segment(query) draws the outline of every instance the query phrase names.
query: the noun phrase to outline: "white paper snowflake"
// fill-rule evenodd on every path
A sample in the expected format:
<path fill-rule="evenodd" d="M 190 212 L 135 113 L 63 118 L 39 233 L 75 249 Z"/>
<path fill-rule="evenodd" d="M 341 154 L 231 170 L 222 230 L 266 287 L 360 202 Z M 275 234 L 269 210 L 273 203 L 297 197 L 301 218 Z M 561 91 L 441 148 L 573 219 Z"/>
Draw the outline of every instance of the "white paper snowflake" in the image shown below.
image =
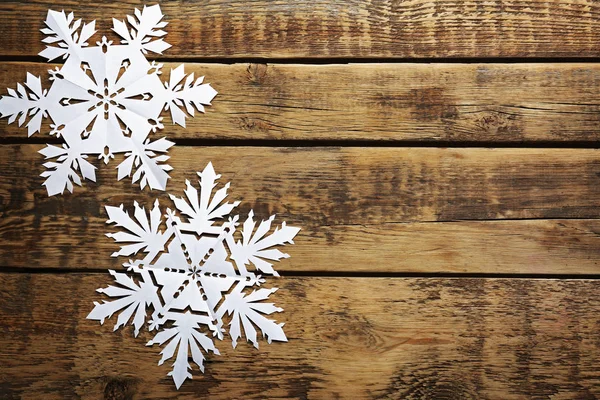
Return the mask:
<path fill-rule="evenodd" d="M 57 158 L 43 165 L 48 169 L 41 175 L 46 178 L 44 183 L 50 196 L 62 193 L 65 188 L 72 192 L 74 183 L 81 185 L 81 177 L 95 181 L 95 168 L 87 159 L 89 155 L 97 155 L 106 163 L 117 153 L 125 153 L 125 159 L 118 167 L 118 180 L 130 175 L 134 169 L 133 183 L 139 182 L 142 189 L 147 185 L 153 189 L 165 190 L 171 167 L 164 163 L 169 157 L 164 154 L 174 143 L 162 138 L 151 142 L 148 137 L 150 133 L 163 128 L 161 112 L 169 109 L 173 122 L 185 127 L 186 112 L 193 117 L 195 109 L 202 112 L 217 93 L 209 84 L 202 84 L 203 76 L 195 80 L 193 74 L 186 76 L 182 65 L 171 71 L 169 82 L 163 83 L 160 79 L 162 64 L 151 63 L 144 57 L 148 52 L 161 53 L 171 46 L 161 38 L 167 34 L 162 30 L 166 25 L 159 4 L 134 11 L 135 16 L 127 16 L 128 23 L 113 19 L 113 30 L 122 38 L 121 44 L 115 45 L 104 36 L 95 46 L 88 47 L 88 41 L 95 32 L 95 21 L 86 24 L 63 12 L 48 11 L 44 32 L 47 36 L 43 41 L 48 47 L 39 54 L 50 61 L 61 57 L 65 60 L 62 66 L 49 71 L 52 84 L 49 90 L 42 89 L 40 78 L 28 73 L 25 85 L 18 84 L 16 91 L 9 88 L 8 95 L 0 98 L 0 116 L 9 118 L 9 124 L 17 120 L 20 127 L 29 118 L 27 125 L 29 136 L 40 131 L 43 117 L 52 119 L 50 135 L 61 136 L 65 143 L 62 147 L 49 145 L 39 152 L 47 158 Z"/>
<path fill-rule="evenodd" d="M 127 231 L 106 235 L 118 242 L 127 242 L 111 256 L 132 256 L 141 251 L 146 254 L 143 258 L 123 264 L 132 275 L 110 271 L 119 286 L 111 286 L 97 291 L 118 299 L 95 304 L 95 308 L 86 318 L 102 322 L 121 309 L 114 329 L 124 326 L 133 317 L 131 323 L 137 336 L 146 319 L 148 305 L 154 310 L 148 323 L 150 330 L 161 329 L 147 345 L 168 343 L 161 353 L 160 365 L 177 353 L 171 375 L 178 389 L 186 378 L 190 378 L 188 356 L 204 371 L 202 350 L 219 354 L 209 334 L 223 340 L 225 314 L 231 316 L 229 331 L 234 348 L 242 334 L 258 348 L 257 327 L 267 340 L 288 341 L 282 329 L 284 324 L 268 319 L 263 315 L 283 311 L 270 303 L 261 302 L 278 289 L 253 289 L 266 281 L 257 272 L 278 276 L 270 263 L 290 256 L 273 247 L 287 243 L 293 244 L 293 239 L 300 229 L 283 224 L 269 235 L 274 216 L 261 222 L 257 229 L 252 210 L 242 226 L 241 233 L 237 233 L 238 217 L 229 215 L 239 202 L 225 203 L 229 182 L 211 196 L 219 177 L 210 162 L 199 176 L 200 192 L 187 181 L 185 192 L 187 199 L 170 196 L 181 216 L 167 208 L 164 220 L 157 201 L 149 214 L 135 202 L 133 218 L 121 207 L 106 207 L 109 218 L 108 223 L 113 223 Z M 166 219 L 166 229 L 160 228 Z M 227 217 L 227 222 L 216 222 Z"/>

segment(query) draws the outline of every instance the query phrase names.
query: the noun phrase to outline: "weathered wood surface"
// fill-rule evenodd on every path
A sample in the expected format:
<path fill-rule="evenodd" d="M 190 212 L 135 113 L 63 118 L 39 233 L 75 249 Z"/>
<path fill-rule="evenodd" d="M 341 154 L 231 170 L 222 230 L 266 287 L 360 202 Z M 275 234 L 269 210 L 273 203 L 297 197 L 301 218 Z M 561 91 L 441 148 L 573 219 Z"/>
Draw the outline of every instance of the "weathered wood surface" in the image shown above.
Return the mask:
<path fill-rule="evenodd" d="M 260 219 L 277 212 L 277 220 L 303 227 L 294 245 L 283 249 L 292 256 L 277 266 L 285 274 L 322 276 L 288 276 L 270 283 L 281 288 L 272 299 L 286 311 L 277 318 L 286 322 L 287 344 L 262 344 L 259 351 L 242 342 L 234 352 L 227 340 L 218 344 L 223 356 L 209 356 L 204 376 L 198 371 L 177 393 L 168 374 L 169 362 L 157 367 L 160 349 L 143 346 L 152 335 L 144 330 L 136 340 L 130 328 L 113 334 L 114 319 L 103 326 L 84 318 L 101 296 L 94 289 L 112 282 L 106 268 L 117 268 L 125 260 L 108 257 L 118 246 L 103 234 L 110 231 L 103 206 L 138 201 L 147 206 L 158 197 L 163 208 L 172 204 L 164 192 L 140 191 L 127 180 L 116 182 L 118 159 L 98 170 L 98 183 L 87 182 L 73 194 L 49 198 L 42 186 L 40 144 L 23 144 L 27 132 L 0 119 L 0 309 L 0 399 L 293 398 L 504 399 L 552 398 L 577 400 L 600 398 L 600 285 L 596 279 L 374 278 L 367 274 L 426 273 L 600 275 L 600 152 L 590 149 L 351 147 L 234 147 L 241 140 L 300 140 L 309 145 L 317 141 L 443 145 L 589 145 L 600 140 L 600 67 L 593 62 L 495 64 L 484 61 L 557 59 L 565 57 L 594 61 L 600 56 L 600 3 L 590 0 L 559 1 L 363 1 L 176 0 L 160 3 L 169 23 L 167 41 L 175 45 L 162 56 L 166 71 L 184 61 L 187 71 L 203 75 L 220 93 L 205 114 L 189 120 L 187 129 L 167 124 L 161 135 L 181 142 L 172 150 L 170 192 L 181 195 L 185 180 L 212 161 L 225 182 L 231 181 L 230 197 L 240 200 L 242 216 L 252 207 Z M 78 18 L 97 20 L 98 36 L 110 33 L 110 18 L 123 18 L 143 2 L 40 1 L 2 1 L 0 7 L 0 93 L 24 80 L 27 70 L 46 79 L 51 64 L 32 62 L 43 47 L 41 29 L 48 8 L 73 10 Z M 480 63 L 424 64 L 394 63 L 399 60 L 446 60 L 463 58 Z M 229 147 L 183 146 L 204 143 L 198 139 L 234 139 Z M 282 59 L 325 63 L 321 65 L 285 64 Z M 44 133 L 36 135 L 36 143 L 50 138 Z M 262 59 L 266 64 L 234 63 Z"/>
<path fill-rule="evenodd" d="M 384 57 L 397 58 L 420 57 L 432 58 L 455 57 L 598 57 L 600 37 L 600 5 L 592 0 L 573 0 L 568 2 L 528 1 L 506 1 L 496 0 L 483 3 L 475 0 L 460 1 L 328 0 L 288 0 L 275 2 L 266 0 L 178 1 L 163 2 L 161 6 L 169 24 L 167 40 L 175 46 L 166 52 L 166 57 L 277 57 L 281 58 L 300 57 Z M 40 0 L 35 2 L 5 1 L 0 5 L 0 49 L 3 56 L 32 56 L 40 51 L 41 29 L 48 9 L 74 11 L 76 16 L 88 21 L 96 18 L 99 35 L 110 34 L 111 18 L 124 19 L 135 7 L 147 3 L 139 0 L 125 2 L 95 1 Z"/>
<path fill-rule="evenodd" d="M 280 288 L 274 300 L 287 311 L 279 316 L 284 322 L 289 343 L 262 343 L 258 351 L 242 341 L 234 351 L 227 340 L 217 343 L 222 356 L 208 356 L 205 375 L 194 369 L 194 379 L 185 383 L 177 393 L 170 377 L 166 377 L 170 365 L 157 366 L 160 348 L 143 346 L 153 335 L 144 330 L 134 339 L 131 327 L 113 334 L 114 319 L 102 326 L 84 318 L 101 295 L 94 290 L 111 282 L 109 274 L 0 274 L 0 308 L 2 315 L 0 342 L 0 388 L 5 399 L 123 398 L 282 398 L 514 399 L 537 398 L 581 399 L 600 396 L 600 383 L 598 330 L 600 325 L 600 287 L 595 280 L 549 280 L 378 278 L 285 278 L 275 281 Z"/>
<path fill-rule="evenodd" d="M 435 223 L 394 223 L 343 225 L 313 227 L 313 231 L 302 230 L 295 241 L 295 245 L 283 248 L 292 257 L 276 264 L 275 268 L 284 275 L 301 272 L 356 273 L 430 273 L 571 274 L 598 274 L 600 270 L 600 220 L 559 220 L 470 221 Z M 0 219 L 0 266 L 22 268 L 72 270 L 118 268 L 128 259 L 109 257 L 119 246 L 103 234 L 117 230 L 107 225 L 105 216 L 71 216 L 66 210 L 43 216 L 7 217 Z"/>
<path fill-rule="evenodd" d="M 210 159 L 222 175 L 222 183 L 231 181 L 230 198 L 241 200 L 240 211 L 243 215 L 252 207 L 260 219 L 276 213 L 279 220 L 302 227 L 296 245 L 286 249 L 293 257 L 281 264 L 281 271 L 314 271 L 512 273 L 598 273 L 600 220 L 571 218 L 600 218 L 597 200 L 600 196 L 598 151 L 581 149 L 454 149 L 402 148 L 320 148 L 198 147 L 176 146 L 171 150 L 173 170 L 168 191 L 182 195 L 185 179 L 195 180 L 195 170 L 201 170 Z M 4 178 L 0 182 L 0 265 L 13 267 L 60 268 L 98 268 L 97 254 L 104 254 L 112 267 L 122 264 L 122 259 L 108 260 L 117 245 L 102 234 L 113 229 L 106 225 L 104 206 L 124 204 L 131 209 L 134 201 L 149 206 L 159 197 L 163 208 L 172 205 L 164 191 L 141 191 L 128 180 L 116 181 L 117 158 L 109 165 L 99 164 L 98 183 L 87 182 L 73 194 L 48 198 L 39 173 L 43 170 L 39 145 L 2 145 L 0 149 L 0 167 Z"/>
<path fill-rule="evenodd" d="M 318 147 L 207 147 L 178 145 L 169 150 L 170 164 L 173 168 L 167 190 L 182 194 L 186 179 L 197 180 L 196 171 L 201 171 L 210 160 L 222 177 L 222 182 L 231 182 L 230 196 L 242 201 L 241 212 L 252 208 L 261 214 L 275 213 L 292 223 L 302 222 L 308 232 L 317 226 L 347 224 L 353 225 L 426 221 L 567 218 L 600 218 L 597 200 L 600 196 L 600 150 L 593 149 L 485 149 Z M 44 145 L 1 145 L 0 150 L 0 167 L 5 177 L 0 183 L 0 193 L 3 216 L 53 215 L 60 211 L 78 210 L 76 216 L 100 216 L 103 205 L 139 202 L 151 203 L 156 198 L 169 202 L 166 192 L 141 190 L 128 179 L 116 181 L 116 169 L 120 161 L 118 155 L 108 166 L 98 162 L 97 182 L 85 181 L 83 188 L 77 186 L 74 193 L 49 198 L 42 184 L 45 179 L 38 176 L 43 170 L 44 157 L 37 153 Z"/>
<path fill-rule="evenodd" d="M 545 142 L 587 142 L 600 140 L 600 65 L 585 63 L 547 64 L 374 64 L 330 65 L 198 64 L 186 64 L 186 71 L 203 76 L 220 92 L 205 114 L 187 119 L 187 129 L 172 124 L 168 112 L 164 113 L 166 123 L 163 134 L 172 139 L 222 139 L 410 141 L 468 143 Z M 53 64 L 0 62 L 0 94 L 5 96 L 7 87 L 15 88 L 17 83 L 24 81 L 28 71 L 46 80 Z M 2 118 L 0 122 L 0 139 L 27 138 L 27 130 Z M 170 70 L 180 64 L 167 64 L 164 68 L 165 80 Z M 49 139 L 47 124 L 37 138 Z"/>

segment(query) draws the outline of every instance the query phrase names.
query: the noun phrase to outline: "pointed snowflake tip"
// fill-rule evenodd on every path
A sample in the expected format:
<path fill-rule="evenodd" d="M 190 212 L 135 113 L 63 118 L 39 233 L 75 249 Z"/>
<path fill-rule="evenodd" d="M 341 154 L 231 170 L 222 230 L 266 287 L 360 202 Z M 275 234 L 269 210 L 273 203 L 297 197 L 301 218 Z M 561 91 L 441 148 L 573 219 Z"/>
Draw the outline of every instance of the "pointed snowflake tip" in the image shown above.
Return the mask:
<path fill-rule="evenodd" d="M 192 379 L 192 375 L 188 372 L 182 375 L 184 376 L 180 376 L 177 374 L 169 373 L 168 376 L 172 376 L 177 389 L 179 389 L 183 383 L 187 378 Z"/>
<path fill-rule="evenodd" d="M 208 181 L 212 181 L 213 182 L 221 178 L 221 175 L 216 174 L 216 173 L 211 162 L 209 162 L 202 172 L 198 172 L 197 174 L 201 179 L 201 181 L 205 179 Z"/>

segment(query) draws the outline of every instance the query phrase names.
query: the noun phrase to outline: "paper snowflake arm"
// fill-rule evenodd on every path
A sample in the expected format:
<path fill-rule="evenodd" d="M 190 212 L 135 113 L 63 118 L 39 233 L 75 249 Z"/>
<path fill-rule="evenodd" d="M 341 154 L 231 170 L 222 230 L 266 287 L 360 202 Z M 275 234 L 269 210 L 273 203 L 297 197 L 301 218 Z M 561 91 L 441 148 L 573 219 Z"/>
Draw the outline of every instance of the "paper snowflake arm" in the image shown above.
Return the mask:
<path fill-rule="evenodd" d="M 107 206 L 106 208 L 109 218 L 108 223 L 113 223 L 117 226 L 125 228 L 127 232 L 108 233 L 106 236 L 112 238 L 119 243 L 131 243 L 126 245 L 122 245 L 120 251 L 112 253 L 112 257 L 123 256 L 132 256 L 142 250 L 147 254 L 145 260 L 153 260 L 159 252 L 163 251 L 164 246 L 171 236 L 171 230 L 164 233 L 159 229 L 162 221 L 162 215 L 159 206 L 158 201 L 155 201 L 153 209 L 149 213 L 149 219 L 144 208 L 139 206 L 138 202 L 134 202 L 134 216 L 135 220 L 129 216 L 128 212 L 124 210 L 123 205 L 116 207 Z"/>
<path fill-rule="evenodd" d="M 288 256 L 275 248 L 291 242 L 300 229 L 283 224 L 270 233 L 274 216 L 256 226 L 252 211 L 238 232 L 238 215 L 229 215 L 238 204 L 226 202 L 228 184 L 215 191 L 219 177 L 210 163 L 200 174 L 200 190 L 187 181 L 184 198 L 170 196 L 176 207 L 175 211 L 167 209 L 163 216 L 157 202 L 149 212 L 135 202 L 132 217 L 121 207 L 106 207 L 110 223 L 124 230 L 107 235 L 122 245 L 112 256 L 139 257 L 123 265 L 139 279 L 135 280 L 111 271 L 117 284 L 98 291 L 116 300 L 97 303 L 88 318 L 103 321 L 115 313 L 120 312 L 115 329 L 127 323 L 132 317 L 136 335 L 144 321 L 148 306 L 152 306 L 153 311 L 148 323 L 149 330 L 159 330 L 148 345 L 158 344 L 164 346 L 159 364 L 174 357 L 173 370 L 169 373 L 178 388 L 188 378 L 192 378 L 188 356 L 203 370 L 205 355 L 210 352 L 219 354 L 212 339 L 223 340 L 228 329 L 234 348 L 242 335 L 258 348 L 258 330 L 269 342 L 274 341 L 287 341 L 283 324 L 266 317 L 283 309 L 265 301 L 278 289 L 249 290 L 266 282 L 261 276 L 247 270 L 246 265 L 253 264 L 259 271 L 277 275 L 269 261 L 277 261 Z M 211 339 L 205 332 L 213 334 Z"/>
<path fill-rule="evenodd" d="M 160 54 L 172 46 L 166 42 L 161 38 L 168 33 L 162 30 L 169 23 L 162 21 L 163 15 L 158 4 L 148 7 L 144 6 L 141 12 L 136 8 L 134 12 L 134 16 L 128 15 L 127 20 L 130 30 L 127 23 L 113 18 L 113 29 L 122 39 L 122 43 L 132 45 L 140 48 L 145 55 L 149 51 Z"/>
<path fill-rule="evenodd" d="M 221 176 L 216 174 L 211 162 L 201 173 L 198 173 L 201 190 L 199 195 L 197 189 L 191 185 L 189 181 L 186 181 L 186 188 L 185 192 L 187 200 L 170 195 L 170 197 L 179 211 L 188 217 L 189 223 L 184 223 L 180 225 L 180 230 L 194 232 L 200 235 L 204 233 L 219 234 L 222 228 L 213 226 L 214 220 L 222 218 L 230 213 L 233 209 L 239 205 L 238 201 L 233 203 L 223 202 L 227 195 L 230 184 L 228 183 L 222 188 L 217 191 L 211 199 L 212 190 L 216 186 L 216 182 Z"/>
<path fill-rule="evenodd" d="M 99 320 L 102 325 L 105 319 L 110 317 L 116 312 L 123 309 L 120 313 L 114 328 L 116 330 L 126 324 L 134 313 L 135 315 L 132 321 L 135 336 L 137 336 L 145 320 L 146 314 L 146 305 L 152 305 L 155 307 L 160 304 L 157 293 L 157 289 L 152 283 L 151 279 L 147 276 L 148 281 L 142 280 L 137 285 L 128 275 L 109 270 L 110 274 L 114 276 L 116 282 L 121 286 L 109 286 L 103 289 L 97 289 L 98 292 L 105 294 L 110 297 L 120 298 L 113 301 L 94 302 L 95 306 L 86 319 Z"/>
<path fill-rule="evenodd" d="M 204 367 L 203 363 L 205 358 L 200 349 L 200 346 L 207 354 L 210 350 L 215 354 L 220 355 L 218 350 L 214 345 L 214 341 L 200 331 L 200 325 L 205 324 L 211 324 L 210 320 L 206 317 L 195 315 L 187 311 L 185 314 L 169 314 L 165 319 L 174 319 L 174 327 L 166 329 L 160 332 L 151 340 L 145 345 L 150 346 L 155 344 L 162 345 L 167 342 L 169 342 L 161 352 L 162 357 L 158 364 L 161 365 L 167 360 L 173 357 L 177 349 L 176 361 L 173 364 L 173 370 L 167 374 L 172 377 L 178 390 L 184 380 L 193 376 L 187 371 L 191 368 L 188 361 L 188 353 L 191 353 L 192 359 L 198 366 L 201 371 L 204 372 Z"/>
<path fill-rule="evenodd" d="M 202 84 L 204 77 L 200 77 L 194 81 L 194 73 L 186 76 L 184 70 L 184 66 L 182 65 L 171 71 L 169 82 L 165 84 L 167 92 L 167 103 L 166 107 L 170 110 L 171 117 L 173 122 L 181 126 L 185 127 L 186 114 L 181 108 L 185 107 L 188 115 L 195 116 L 195 109 L 201 112 L 205 112 L 203 105 L 210 105 L 210 103 L 217 93 L 209 84 Z M 185 79 L 185 82 L 181 83 Z"/>
<path fill-rule="evenodd" d="M 56 161 L 50 161 L 43 164 L 46 169 L 40 176 L 47 178 L 43 184 L 46 188 L 50 196 L 61 193 L 66 189 L 73 193 L 73 182 L 81 187 L 82 183 L 79 172 L 84 179 L 95 181 L 95 169 L 97 168 L 87 161 L 87 155 L 79 153 L 70 148 L 66 144 L 61 147 L 50 145 L 39 151 L 46 159 L 51 158 L 56 158 Z"/>
<path fill-rule="evenodd" d="M 256 290 L 248 295 L 243 294 L 241 290 L 244 285 L 243 283 L 238 285 L 232 293 L 226 296 L 223 305 L 217 314 L 220 318 L 226 312 L 232 315 L 232 319 L 229 332 L 232 339 L 232 346 L 235 348 L 237 344 L 237 339 L 242 336 L 242 325 L 245 337 L 257 348 L 259 347 L 257 337 L 257 332 L 253 325 L 256 325 L 270 344 L 272 340 L 281 341 L 288 341 L 283 329 L 284 323 L 277 324 L 275 321 L 265 318 L 262 314 L 270 314 L 283 311 L 283 309 L 276 307 L 271 303 L 261 303 L 260 301 L 265 300 L 273 293 L 277 291 L 277 288 Z"/>
<path fill-rule="evenodd" d="M 139 146 L 139 148 L 133 148 L 131 152 L 126 153 L 124 161 L 118 166 L 118 181 L 127 176 L 131 176 L 132 171 L 135 169 L 132 179 L 132 183 L 139 183 L 142 190 L 147 185 L 153 189 L 161 189 L 165 188 L 169 177 L 168 172 L 172 170 L 171 166 L 165 163 L 170 157 L 165 154 L 156 155 L 156 152 L 165 153 L 174 143 L 164 138 L 151 142 L 148 139 L 145 144 Z"/>
<path fill-rule="evenodd" d="M 42 89 L 40 78 L 28 73 L 25 85 L 19 83 L 16 90 L 8 88 L 8 95 L 0 97 L 0 117 L 8 117 L 8 123 L 11 124 L 18 118 L 18 125 L 22 126 L 29 116 L 30 119 L 26 126 L 28 130 L 28 136 L 32 136 L 35 133 L 40 131 L 43 116 L 45 116 L 48 105 L 46 99 L 47 91 Z"/>
<path fill-rule="evenodd" d="M 82 25 L 82 19 L 75 20 L 72 12 L 67 15 L 64 11 L 58 12 L 49 9 L 45 23 L 47 27 L 40 30 L 48 36 L 41 41 L 47 44 L 47 48 L 38 54 L 51 61 L 62 56 L 65 60 L 70 54 L 77 53 L 82 48 L 88 46 L 87 40 L 95 33 L 95 21 Z"/>
<path fill-rule="evenodd" d="M 243 223 L 242 241 L 235 242 L 232 235 L 228 235 L 228 244 L 230 248 L 232 258 L 240 270 L 246 270 L 246 265 L 252 263 L 259 271 L 277 276 L 279 276 L 270 263 L 264 260 L 280 261 L 280 259 L 289 257 L 289 255 L 273 248 L 278 245 L 293 244 L 293 239 L 301 228 L 287 226 L 283 221 L 281 228 L 276 228 L 273 233 L 265 237 L 268 232 L 275 217 L 274 215 L 267 220 L 260 223 L 255 233 L 254 230 L 255 224 L 253 211 L 250 211 L 247 220 Z"/>

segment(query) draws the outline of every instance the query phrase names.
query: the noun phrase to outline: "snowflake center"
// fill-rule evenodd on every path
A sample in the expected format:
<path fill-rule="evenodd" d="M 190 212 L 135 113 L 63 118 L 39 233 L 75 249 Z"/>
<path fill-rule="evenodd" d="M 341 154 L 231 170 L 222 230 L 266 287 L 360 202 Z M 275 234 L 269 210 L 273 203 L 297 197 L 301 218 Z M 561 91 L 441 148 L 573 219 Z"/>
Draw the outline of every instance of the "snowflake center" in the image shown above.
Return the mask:
<path fill-rule="evenodd" d="M 97 87 L 96 90 L 90 90 L 89 93 L 96 97 L 99 101 L 91 109 L 104 108 L 104 116 L 107 120 L 109 111 L 113 108 L 126 109 L 121 103 L 117 101 L 117 96 L 124 90 L 122 89 L 110 91 L 107 80 L 105 80 L 103 87 Z"/>
<path fill-rule="evenodd" d="M 190 278 L 194 280 L 199 279 L 201 274 L 202 274 L 201 270 L 195 266 L 191 267 L 189 267 L 188 270 L 187 275 L 191 277 Z"/>

